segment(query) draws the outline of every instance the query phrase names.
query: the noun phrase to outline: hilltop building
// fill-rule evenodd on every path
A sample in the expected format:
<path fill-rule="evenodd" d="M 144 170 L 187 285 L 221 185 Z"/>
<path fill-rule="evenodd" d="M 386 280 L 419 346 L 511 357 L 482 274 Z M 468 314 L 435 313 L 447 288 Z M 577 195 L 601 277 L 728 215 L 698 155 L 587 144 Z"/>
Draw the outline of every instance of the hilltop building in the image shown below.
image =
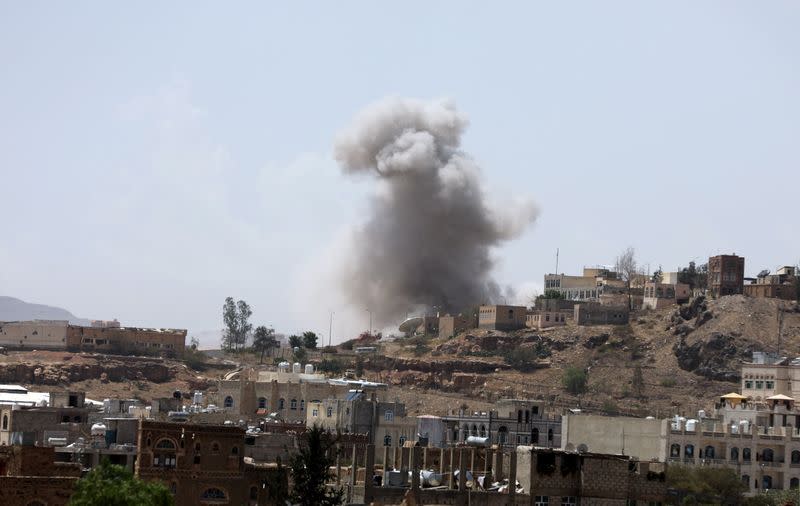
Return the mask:
<path fill-rule="evenodd" d="M 708 289 L 712 296 L 717 297 L 739 294 L 743 294 L 745 261 L 744 257 L 734 255 L 720 255 L 709 258 L 708 267 Z"/>
<path fill-rule="evenodd" d="M 691 290 L 689 284 L 677 283 L 657 282 L 649 281 L 644 284 L 644 291 L 642 307 L 645 309 L 659 309 L 687 302 L 691 296 Z"/>
<path fill-rule="evenodd" d="M 479 315 L 478 324 L 479 328 L 484 329 L 511 331 L 526 328 L 527 308 L 523 306 L 495 305 L 481 305 L 479 308 Z"/>
<path fill-rule="evenodd" d="M 798 298 L 796 268 L 791 266 L 783 266 L 777 270 L 776 274 L 769 274 L 769 271 L 762 271 L 754 281 L 743 286 L 743 291 L 744 295 L 752 297 L 775 298 L 786 300 L 794 300 Z"/>

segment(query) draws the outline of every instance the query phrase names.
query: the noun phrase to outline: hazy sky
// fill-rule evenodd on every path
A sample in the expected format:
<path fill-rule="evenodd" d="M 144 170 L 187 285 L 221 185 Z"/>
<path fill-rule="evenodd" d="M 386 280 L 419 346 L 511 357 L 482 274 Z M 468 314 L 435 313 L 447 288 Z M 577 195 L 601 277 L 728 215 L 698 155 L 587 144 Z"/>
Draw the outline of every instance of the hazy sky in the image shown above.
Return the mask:
<path fill-rule="evenodd" d="M 119 318 L 124 324 L 190 328 L 190 333 L 221 327 L 221 305 L 226 295 L 247 299 L 254 308 L 254 321 L 288 332 L 311 328 L 327 334 L 330 311 L 335 311 L 334 341 L 368 325 L 366 310 L 349 314 L 315 290 L 315 274 L 343 232 L 362 221 L 374 183 L 342 176 L 331 155 L 335 135 L 365 106 L 388 95 L 452 99 L 471 120 L 462 147 L 479 162 L 487 191 L 501 204 L 512 197 L 533 197 L 542 212 L 523 237 L 495 251 L 497 280 L 524 293 L 541 286 L 543 274 L 555 270 L 555 249 L 561 248 L 559 271 L 578 274 L 583 265 L 610 263 L 625 246 L 634 246 L 641 263 L 670 270 L 719 252 L 745 255 L 748 274 L 800 260 L 797 206 L 800 115 L 800 4 L 793 2 L 419 2 L 218 3 L 182 2 L 4 2 L 0 5 L 0 294 L 63 307 L 84 318 Z"/>

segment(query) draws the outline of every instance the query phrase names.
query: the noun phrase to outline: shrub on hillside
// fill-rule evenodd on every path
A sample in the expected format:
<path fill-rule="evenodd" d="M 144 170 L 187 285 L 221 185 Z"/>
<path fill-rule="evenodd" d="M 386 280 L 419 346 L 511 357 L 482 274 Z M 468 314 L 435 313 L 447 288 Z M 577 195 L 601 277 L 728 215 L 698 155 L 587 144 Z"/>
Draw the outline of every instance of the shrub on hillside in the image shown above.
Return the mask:
<path fill-rule="evenodd" d="M 567 391 L 573 394 L 578 395 L 586 392 L 587 384 L 587 374 L 583 369 L 576 367 L 568 367 L 564 372 L 562 379 L 562 383 Z"/>

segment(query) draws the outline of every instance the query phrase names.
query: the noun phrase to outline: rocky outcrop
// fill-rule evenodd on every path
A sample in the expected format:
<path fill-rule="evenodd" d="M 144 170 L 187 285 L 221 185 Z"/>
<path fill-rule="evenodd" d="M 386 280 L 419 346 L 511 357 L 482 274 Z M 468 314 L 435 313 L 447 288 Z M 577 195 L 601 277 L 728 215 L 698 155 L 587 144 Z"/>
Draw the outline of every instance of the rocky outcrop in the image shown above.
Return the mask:
<path fill-rule="evenodd" d="M 747 357 L 752 353 L 752 347 L 741 348 L 737 346 L 735 336 L 718 332 L 713 332 L 705 339 L 689 344 L 684 336 L 672 347 L 681 369 L 686 370 L 707 378 L 722 381 L 738 382 L 741 378 L 739 370 L 740 360 Z"/>
<path fill-rule="evenodd" d="M 142 359 L 131 357 L 116 359 L 106 357 L 101 361 L 94 361 L 90 363 L 71 363 L 67 362 L 55 364 L 35 364 L 23 363 L 0 365 L 0 383 L 12 383 L 54 385 L 97 379 L 105 382 L 146 381 L 161 383 L 172 380 L 178 372 L 174 366 L 170 367 L 157 359 Z"/>

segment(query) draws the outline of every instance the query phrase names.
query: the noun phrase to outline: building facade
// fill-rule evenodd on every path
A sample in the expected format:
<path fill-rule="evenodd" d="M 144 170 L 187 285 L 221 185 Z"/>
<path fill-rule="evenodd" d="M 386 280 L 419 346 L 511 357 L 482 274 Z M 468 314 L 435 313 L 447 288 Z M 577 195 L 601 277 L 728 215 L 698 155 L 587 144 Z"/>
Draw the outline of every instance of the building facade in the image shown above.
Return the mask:
<path fill-rule="evenodd" d="M 452 337 L 465 330 L 470 329 L 477 328 L 478 324 L 477 315 L 473 316 L 463 315 L 460 314 L 455 316 L 446 315 L 439 318 L 438 329 L 438 337 L 443 338 L 447 338 Z"/>
<path fill-rule="evenodd" d="M 708 289 L 712 296 L 717 297 L 739 294 L 743 294 L 745 261 L 744 257 L 734 255 L 720 255 L 709 258 L 708 267 Z"/>
<path fill-rule="evenodd" d="M 67 348 L 72 351 L 92 351 L 110 353 L 147 352 L 145 353 L 172 356 L 179 356 L 184 351 L 187 329 L 162 329 L 106 326 L 94 326 L 88 327 L 70 325 L 67 330 Z"/>
<path fill-rule="evenodd" d="M 617 324 L 627 324 L 629 320 L 629 312 L 628 308 L 619 306 L 607 306 L 596 303 L 587 303 L 589 304 L 576 305 L 574 311 L 574 320 L 577 325 L 594 325 Z"/>
<path fill-rule="evenodd" d="M 691 290 L 688 284 L 679 283 L 671 284 L 663 282 L 657 283 L 649 280 L 644 286 L 644 290 L 642 307 L 645 309 L 659 309 L 687 302 L 690 298 L 691 294 Z"/>
<path fill-rule="evenodd" d="M 244 463 L 245 430 L 241 427 L 213 425 L 163 422 L 140 420 L 138 437 L 138 457 L 135 467 L 137 477 L 147 481 L 159 481 L 164 483 L 174 496 L 176 506 L 185 506 L 203 504 L 259 505 L 264 504 L 277 504 L 277 498 L 270 492 L 283 485 L 275 481 L 286 480 L 285 475 L 279 476 L 278 470 L 251 465 Z"/>
<path fill-rule="evenodd" d="M 50 393 L 50 402 L 45 406 L 34 405 L 26 406 L 6 404 L 0 404 L 0 445 L 46 445 L 51 438 L 62 439 L 68 444 L 85 434 L 88 427 L 89 408 L 85 404 L 85 394 L 81 392 L 60 393 Z"/>
<path fill-rule="evenodd" d="M 69 501 L 81 473 L 80 465 L 75 464 L 55 462 L 53 447 L 17 446 L 0 446 L 0 504 L 7 506 L 65 506 Z"/>
<path fill-rule="evenodd" d="M 511 331 L 526 328 L 527 308 L 523 306 L 493 305 L 482 305 L 479 309 L 479 328 L 484 329 Z"/>
<path fill-rule="evenodd" d="M 69 321 L 45 320 L 0 322 L 0 346 L 13 349 L 30 350 L 36 349 L 51 350 L 62 350 L 67 348 L 67 330 L 69 326 Z"/>

